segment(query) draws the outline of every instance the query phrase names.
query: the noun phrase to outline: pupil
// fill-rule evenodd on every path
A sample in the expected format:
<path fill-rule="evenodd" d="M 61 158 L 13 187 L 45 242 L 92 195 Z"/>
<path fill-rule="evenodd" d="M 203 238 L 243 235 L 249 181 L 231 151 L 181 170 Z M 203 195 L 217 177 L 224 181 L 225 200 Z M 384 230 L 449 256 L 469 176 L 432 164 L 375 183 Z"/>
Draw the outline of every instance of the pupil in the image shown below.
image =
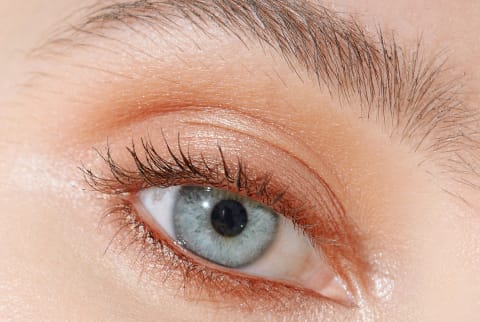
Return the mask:
<path fill-rule="evenodd" d="M 231 200 L 222 200 L 215 205 L 211 213 L 211 222 L 214 229 L 220 234 L 224 236 L 231 237 L 235 236 L 241 233 L 245 227 L 248 221 L 248 218 L 246 210 L 239 201 Z"/>

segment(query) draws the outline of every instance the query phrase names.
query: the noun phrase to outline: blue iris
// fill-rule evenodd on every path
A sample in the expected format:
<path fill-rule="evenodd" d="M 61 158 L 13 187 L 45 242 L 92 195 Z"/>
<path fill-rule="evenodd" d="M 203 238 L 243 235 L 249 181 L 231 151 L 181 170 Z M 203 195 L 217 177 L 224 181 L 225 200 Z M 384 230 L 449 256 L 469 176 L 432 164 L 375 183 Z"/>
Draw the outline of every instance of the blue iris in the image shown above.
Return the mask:
<path fill-rule="evenodd" d="M 173 209 L 173 219 L 175 238 L 186 248 L 198 255 L 208 260 L 223 266 L 235 268 L 247 265 L 260 257 L 265 251 L 274 239 L 277 229 L 278 215 L 270 209 L 265 207 L 258 203 L 233 193 L 212 188 L 193 186 L 182 186 L 177 193 Z"/>

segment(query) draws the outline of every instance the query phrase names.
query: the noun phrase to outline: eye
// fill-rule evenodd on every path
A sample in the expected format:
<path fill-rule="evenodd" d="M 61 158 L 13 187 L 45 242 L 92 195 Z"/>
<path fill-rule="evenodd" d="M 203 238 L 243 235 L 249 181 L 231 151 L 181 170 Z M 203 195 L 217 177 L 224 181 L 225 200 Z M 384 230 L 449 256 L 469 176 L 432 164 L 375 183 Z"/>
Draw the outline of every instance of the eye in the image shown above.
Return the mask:
<path fill-rule="evenodd" d="M 277 149 L 245 144 L 240 152 L 236 149 L 238 142 L 233 145 L 228 144 L 228 140 L 218 142 L 216 133 L 213 144 L 210 136 L 188 136 L 189 144 L 185 147 L 178 134 L 175 147 L 169 144 L 168 136 L 164 134 L 164 144 L 155 144 L 149 139 L 140 138 L 140 143 L 125 147 L 127 155 L 113 155 L 108 145 L 105 154 L 99 153 L 100 159 L 106 162 L 106 175 L 98 175 L 89 169 L 81 168 L 90 187 L 106 195 L 110 206 L 103 218 L 110 217 L 115 228 L 111 244 L 124 249 L 136 245 L 133 257 L 139 258 L 141 275 L 146 270 L 152 282 L 188 291 L 185 298 L 218 300 L 222 302 L 237 303 L 250 307 L 281 308 L 287 304 L 294 308 L 311 300 L 323 302 L 328 299 L 350 307 L 356 302 L 358 291 L 355 283 L 366 275 L 359 239 L 344 212 L 344 208 L 326 180 L 287 153 Z M 249 156 L 263 156 L 259 151 L 268 151 L 281 160 L 276 167 L 271 167 L 271 158 Z M 192 133 L 200 133 L 191 128 Z"/>
<path fill-rule="evenodd" d="M 154 187 L 141 190 L 138 194 L 138 208 L 144 210 L 142 214 L 152 224 L 153 228 L 168 236 L 173 244 L 205 264 L 223 270 L 247 275 L 251 275 L 288 283 L 311 290 L 325 297 L 342 302 L 349 302 L 350 297 L 343 284 L 326 263 L 320 251 L 312 246 L 305 234 L 295 227 L 292 221 L 258 202 L 235 193 L 210 187 L 184 185 L 164 188 Z"/>

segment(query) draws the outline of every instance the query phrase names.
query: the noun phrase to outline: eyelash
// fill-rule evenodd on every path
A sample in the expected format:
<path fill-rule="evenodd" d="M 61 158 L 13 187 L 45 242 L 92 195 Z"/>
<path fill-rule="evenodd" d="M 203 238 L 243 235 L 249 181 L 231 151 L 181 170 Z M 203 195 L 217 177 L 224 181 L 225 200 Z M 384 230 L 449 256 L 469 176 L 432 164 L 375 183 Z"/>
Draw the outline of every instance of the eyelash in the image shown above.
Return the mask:
<path fill-rule="evenodd" d="M 137 214 L 132 197 L 139 190 L 153 186 L 165 187 L 183 184 L 209 186 L 238 193 L 262 203 L 290 219 L 297 228 L 301 230 L 310 237 L 315 226 L 306 220 L 305 212 L 309 211 L 309 206 L 295 199 L 286 189 L 273 184 L 273 176 L 269 173 L 252 176 L 251 171 L 239 157 L 234 167 L 229 164 L 222 148 L 218 145 L 218 161 L 209 162 L 201 153 L 197 158 L 183 151 L 179 135 L 177 139 L 177 151 L 172 150 L 164 135 L 164 141 L 170 160 L 161 156 L 155 149 L 150 139 L 141 139 L 142 159 L 134 142 L 127 149 L 131 158 L 135 164 L 135 170 L 129 170 L 119 165 L 113 158 L 108 143 L 105 154 L 97 151 L 108 167 L 111 177 L 101 177 L 94 174 L 92 170 L 81 167 L 87 183 L 92 189 L 107 195 L 120 197 L 112 199 L 113 205 L 104 213 L 102 221 L 109 217 L 118 227 L 106 250 L 106 252 L 114 240 L 123 234 L 122 240 L 126 240 L 126 248 L 135 245 L 141 246 L 136 258 L 141 258 L 142 271 L 148 268 L 149 272 L 179 272 L 186 298 L 198 299 L 197 294 L 206 294 L 210 300 L 223 299 L 227 292 L 229 296 L 235 295 L 242 306 L 249 308 L 249 303 L 255 303 L 250 309 L 257 309 L 262 302 L 268 306 L 275 302 L 277 310 L 287 308 L 286 299 L 292 299 L 292 291 L 299 299 L 307 297 L 325 299 L 313 292 L 280 282 L 261 279 L 208 267 L 190 256 L 185 255 L 184 251 L 165 236 L 154 229 Z M 313 239 L 314 244 L 319 242 L 333 245 L 340 242 L 335 238 Z M 297 301 L 295 308 L 306 301 Z M 338 244 L 338 250 L 342 249 L 342 245 Z M 329 234 L 334 237 L 340 234 Z"/>

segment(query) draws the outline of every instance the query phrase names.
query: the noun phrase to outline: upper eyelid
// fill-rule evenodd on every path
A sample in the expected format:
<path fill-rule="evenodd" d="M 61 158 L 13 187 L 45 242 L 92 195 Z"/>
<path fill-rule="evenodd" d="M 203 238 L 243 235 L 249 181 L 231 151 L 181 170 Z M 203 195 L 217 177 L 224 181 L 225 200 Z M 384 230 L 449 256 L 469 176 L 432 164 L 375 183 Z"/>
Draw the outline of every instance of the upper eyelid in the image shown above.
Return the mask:
<path fill-rule="evenodd" d="M 458 78 L 444 71 L 443 60 L 423 58 L 419 48 L 409 51 L 401 48 L 393 41 L 387 40 L 380 31 L 377 37 L 370 37 L 354 20 L 341 18 L 326 8 L 308 3 L 296 5 L 286 1 L 272 1 L 252 2 L 239 7 L 237 1 L 228 1 L 223 5 L 207 2 L 191 2 L 185 0 L 167 4 L 160 2 L 148 2 L 147 6 L 139 2 L 125 2 L 104 6 L 95 6 L 84 11 L 79 23 L 59 34 L 37 50 L 33 51 L 30 56 L 40 58 L 75 47 L 91 49 L 95 47 L 95 39 L 102 38 L 108 48 L 101 49 L 115 51 L 115 46 L 123 47 L 124 41 L 111 32 L 125 29 L 145 38 L 151 30 L 160 36 L 166 32 L 184 34 L 186 22 L 192 23 L 199 30 L 208 34 L 212 26 L 236 35 L 247 44 L 249 37 L 258 38 L 267 45 L 278 49 L 288 62 L 294 61 L 316 77 L 337 96 L 359 99 L 362 103 L 361 116 L 367 119 L 384 120 L 391 132 L 410 144 L 412 150 L 424 152 L 426 164 L 433 163 L 454 172 L 458 181 L 474 184 L 472 164 L 476 164 L 474 137 L 478 135 L 477 121 L 471 108 L 462 102 L 457 90 L 463 84 Z M 148 56 L 148 51 L 129 45 L 124 52 L 138 51 Z M 356 55 L 351 55 L 345 48 L 350 48 Z M 293 11 L 297 15 L 288 15 Z"/>

